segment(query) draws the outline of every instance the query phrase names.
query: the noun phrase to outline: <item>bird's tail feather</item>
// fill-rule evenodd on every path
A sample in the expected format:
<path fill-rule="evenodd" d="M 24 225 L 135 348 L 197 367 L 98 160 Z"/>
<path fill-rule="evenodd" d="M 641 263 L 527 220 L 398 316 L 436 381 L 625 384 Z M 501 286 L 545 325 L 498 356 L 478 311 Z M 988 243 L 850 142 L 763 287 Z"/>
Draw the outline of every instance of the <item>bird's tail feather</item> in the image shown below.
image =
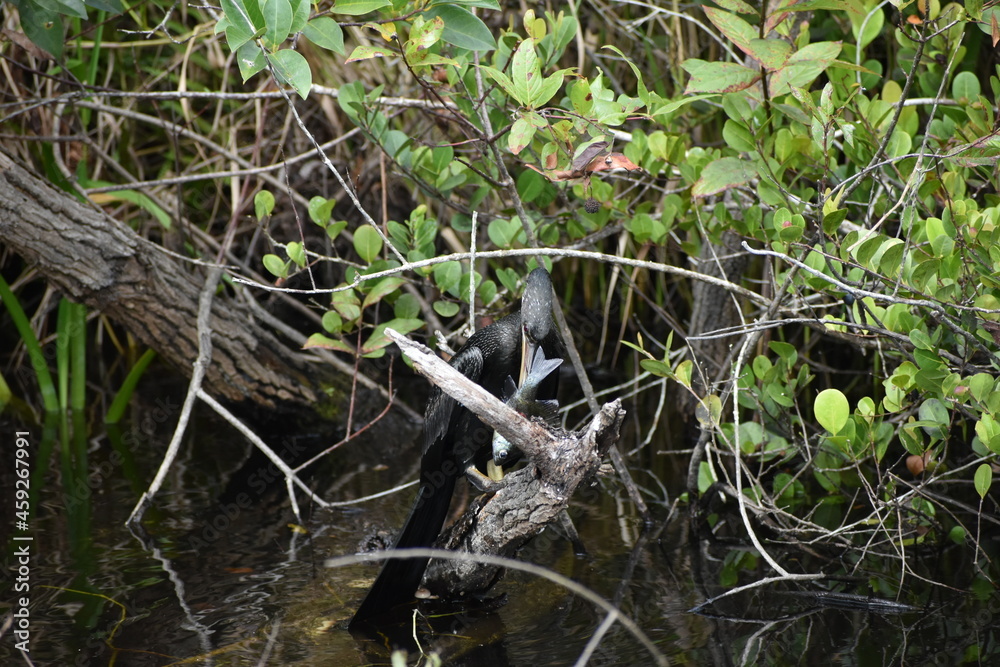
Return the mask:
<path fill-rule="evenodd" d="M 387 612 L 395 607 L 412 601 L 421 581 L 429 559 L 424 558 L 386 559 L 377 578 L 350 623 L 350 627 L 355 627 Z M 441 530 L 447 515 L 456 480 L 455 476 L 443 475 L 441 484 L 434 484 L 435 479 L 423 479 L 413 508 L 393 548 L 399 549 L 431 547 Z"/>

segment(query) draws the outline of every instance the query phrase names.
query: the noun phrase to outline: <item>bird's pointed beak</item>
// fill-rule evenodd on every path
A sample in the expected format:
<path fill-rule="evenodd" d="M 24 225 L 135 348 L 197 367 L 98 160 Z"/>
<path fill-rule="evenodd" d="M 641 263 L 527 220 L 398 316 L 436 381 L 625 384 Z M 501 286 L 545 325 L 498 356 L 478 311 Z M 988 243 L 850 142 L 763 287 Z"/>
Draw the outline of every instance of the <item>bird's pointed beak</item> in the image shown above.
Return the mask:
<path fill-rule="evenodd" d="M 526 334 L 522 331 L 522 353 L 519 377 L 518 386 L 522 386 L 531 368 L 532 361 L 534 357 L 538 345 L 530 340 Z"/>

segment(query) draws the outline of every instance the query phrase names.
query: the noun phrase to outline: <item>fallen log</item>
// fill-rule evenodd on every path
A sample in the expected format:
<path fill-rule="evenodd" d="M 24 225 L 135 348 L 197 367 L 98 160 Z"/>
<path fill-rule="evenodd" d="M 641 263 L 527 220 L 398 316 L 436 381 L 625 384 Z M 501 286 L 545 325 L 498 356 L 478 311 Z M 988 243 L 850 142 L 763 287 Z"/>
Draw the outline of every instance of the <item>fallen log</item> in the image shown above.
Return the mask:
<path fill-rule="evenodd" d="M 0 152 L 0 240 L 73 301 L 87 305 L 122 326 L 188 378 L 198 352 L 197 317 L 199 294 L 205 281 L 206 266 L 175 256 L 135 233 L 130 227 L 84 204 L 35 175 Z M 348 378 L 312 360 L 261 323 L 247 303 L 225 292 L 214 298 L 210 325 L 213 335 L 213 355 L 202 385 L 207 392 L 239 409 L 282 411 L 286 419 L 293 413 L 315 417 L 335 411 L 349 388 Z"/>

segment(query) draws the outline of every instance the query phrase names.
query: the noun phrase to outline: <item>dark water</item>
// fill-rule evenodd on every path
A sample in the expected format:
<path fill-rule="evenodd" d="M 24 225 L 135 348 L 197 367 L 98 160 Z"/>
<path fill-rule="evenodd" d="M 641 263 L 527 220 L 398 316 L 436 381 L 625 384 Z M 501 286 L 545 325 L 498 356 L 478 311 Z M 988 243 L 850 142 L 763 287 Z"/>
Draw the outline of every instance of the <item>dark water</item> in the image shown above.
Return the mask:
<path fill-rule="evenodd" d="M 172 432 L 181 397 L 137 395 L 130 421 L 117 428 L 83 423 L 27 427 L 0 416 L 6 573 L 0 588 L 4 605 L 16 600 L 18 536 L 30 535 L 28 647 L 34 665 L 358 665 L 387 662 L 372 644 L 354 639 L 344 627 L 377 570 L 375 564 L 327 569 L 325 559 L 353 552 L 380 527 L 392 532 L 406 516 L 413 489 L 354 506 L 319 511 L 300 495 L 305 533 L 297 530 L 281 477 L 237 433 L 200 408 L 164 486 L 147 513 L 138 536 L 124 527 L 127 516 L 155 473 Z M 1000 602 L 990 590 L 971 595 L 932 582 L 968 585 L 971 551 L 934 548 L 908 557 L 912 570 L 903 575 L 891 559 L 848 580 L 822 586 L 867 595 L 873 582 L 901 583 L 899 600 L 921 609 L 899 613 L 823 606 L 801 592 L 815 587 L 788 584 L 755 589 L 721 601 L 702 615 L 688 612 L 710 596 L 773 574 L 739 544 L 696 538 L 683 505 L 668 519 L 673 494 L 680 490 L 685 457 L 657 454 L 665 445 L 653 443 L 636 461 L 655 475 L 637 473 L 638 482 L 648 488 L 658 524 L 646 534 L 623 490 L 609 480 L 579 496 L 571 512 L 589 553 L 581 558 L 560 535 L 547 533 L 526 548 L 521 557 L 560 572 L 620 605 L 674 665 L 796 665 L 1000 664 Z M 574 665 L 605 614 L 552 583 L 519 573 L 509 573 L 493 591 L 508 600 L 496 613 L 483 615 L 465 628 L 467 639 L 424 637 L 423 645 L 447 655 L 446 664 L 495 665 Z M 392 445 L 405 454 L 379 470 L 385 437 L 375 428 L 365 440 L 338 449 L 307 479 L 328 501 L 344 501 L 376 493 L 415 474 L 416 445 L 402 441 Z M 26 431 L 31 450 L 32 512 L 29 531 L 14 531 L 15 431 Z M 589 657 L 593 665 L 642 665 L 655 663 L 636 638 L 615 624 Z M 320 443 L 290 426 L 284 435 L 268 439 L 271 446 L 299 456 Z M 14 648 L 19 621 L 4 610 L 0 664 L 22 664 Z M 845 570 L 853 555 L 845 552 L 802 563 L 801 571 Z"/>

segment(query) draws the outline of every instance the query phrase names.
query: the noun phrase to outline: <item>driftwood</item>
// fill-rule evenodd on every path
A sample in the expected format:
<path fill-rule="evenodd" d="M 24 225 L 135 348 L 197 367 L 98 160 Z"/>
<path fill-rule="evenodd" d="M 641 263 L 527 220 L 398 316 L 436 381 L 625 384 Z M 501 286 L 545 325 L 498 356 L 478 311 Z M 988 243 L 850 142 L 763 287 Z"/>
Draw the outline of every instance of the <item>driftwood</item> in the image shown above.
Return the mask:
<path fill-rule="evenodd" d="M 196 324 L 199 294 L 205 279 L 204 267 L 178 258 L 139 236 L 128 226 L 81 203 L 28 171 L 0 152 L 0 240 L 29 263 L 72 300 L 84 304 L 120 324 L 188 377 L 198 352 Z M 332 401 L 324 388 L 347 387 L 346 378 L 321 367 L 262 325 L 246 302 L 220 293 L 212 306 L 213 356 L 205 374 L 204 387 L 209 394 L 237 406 L 285 410 L 314 416 Z"/>
<path fill-rule="evenodd" d="M 603 458 L 617 440 L 625 412 L 618 400 L 604 405 L 587 428 L 577 433 L 551 432 L 544 425 L 527 419 L 462 375 L 423 346 L 409 340 L 388 328 L 387 333 L 413 362 L 415 369 L 477 415 L 522 451 L 530 462 L 526 467 L 505 477 L 498 491 L 482 495 L 474 501 L 459 520 L 440 537 L 436 546 L 473 554 L 469 559 L 430 562 L 423 584 L 433 593 L 454 597 L 486 590 L 500 575 L 500 567 L 477 564 L 474 554 L 481 554 L 511 557 L 522 546 L 560 516 L 576 489 L 594 478 Z"/>

